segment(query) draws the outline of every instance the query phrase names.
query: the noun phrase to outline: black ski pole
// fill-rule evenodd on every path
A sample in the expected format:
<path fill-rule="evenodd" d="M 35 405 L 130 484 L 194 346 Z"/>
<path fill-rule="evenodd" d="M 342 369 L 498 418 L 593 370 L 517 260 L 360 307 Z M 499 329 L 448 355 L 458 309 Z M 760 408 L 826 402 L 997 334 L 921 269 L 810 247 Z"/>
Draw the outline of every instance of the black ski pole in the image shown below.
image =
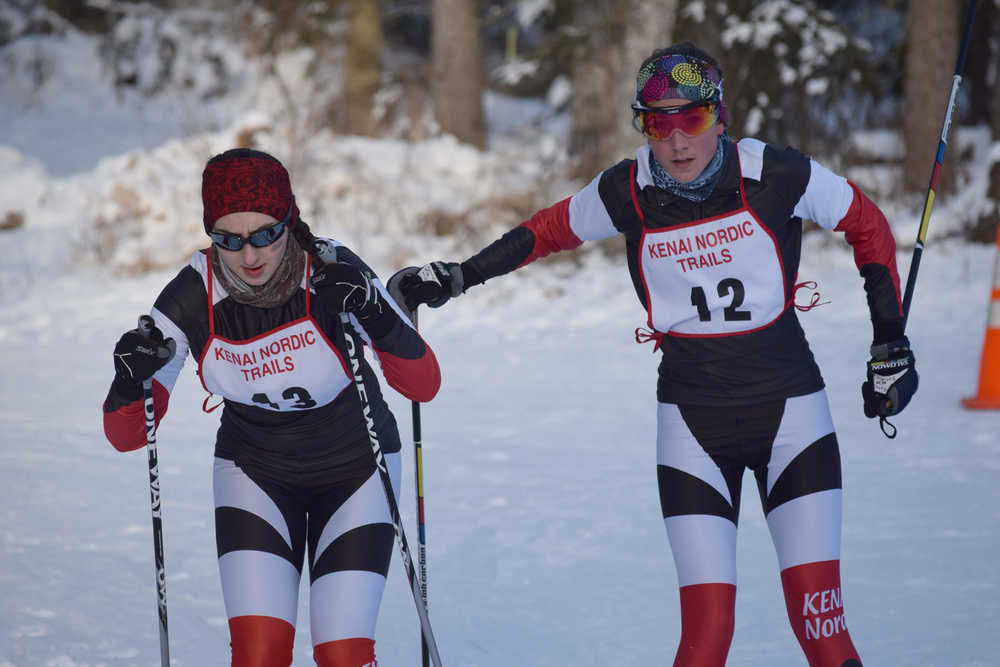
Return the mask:
<path fill-rule="evenodd" d="M 433 634 L 426 605 L 420 587 L 410 553 L 394 491 L 375 428 L 367 393 L 362 375 L 360 362 L 361 354 L 356 348 L 349 314 L 342 311 L 339 315 L 341 326 L 341 332 L 355 386 L 358 393 L 375 462 L 383 487 L 401 554 L 420 622 L 423 641 L 427 648 L 434 667 L 442 667 L 438 649 Z M 336 250 L 332 245 L 321 239 L 314 239 L 312 243 L 312 254 L 320 265 L 336 261 Z"/>
<path fill-rule="evenodd" d="M 925 241 L 929 220 L 935 197 L 935 191 L 942 164 L 957 94 L 960 86 L 969 44 L 973 22 L 977 6 L 979 0 L 970 0 L 964 32 L 960 46 L 957 62 L 938 147 L 916 241 L 909 269 L 902 303 L 903 315 L 903 327 L 905 331 L 917 275 Z"/>
<path fill-rule="evenodd" d="M 426 607 L 428 602 L 427 595 L 426 540 L 422 458 L 421 410 L 419 401 L 411 401 L 412 428 L 414 445 L 415 469 L 416 504 L 418 528 L 418 567 L 421 595 Z M 418 330 L 418 315 L 419 303 L 411 310 L 400 287 L 402 280 L 419 272 L 418 267 L 406 267 L 389 278 L 387 288 L 394 301 L 409 314 L 413 327 Z M 422 637 L 422 667 L 429 667 L 428 643 Z"/>
<path fill-rule="evenodd" d="M 421 595 L 425 606 L 428 604 L 427 593 L 426 546 L 425 515 L 422 466 L 422 444 L 421 425 L 420 402 L 411 400 L 412 429 L 413 431 L 415 466 L 416 507 L 418 527 L 418 569 Z M 429 667 L 429 654 L 427 640 L 422 637 L 422 667 Z M 417 308 L 411 312 L 411 319 L 415 329 L 418 328 L 417 319 Z"/>
<path fill-rule="evenodd" d="M 154 549 L 154 554 L 158 615 L 161 667 L 170 667 L 165 582 L 164 553 L 163 544 L 161 506 L 156 438 L 155 409 L 151 378 L 142 382 L 147 446 Z M 139 319 L 138 331 L 148 337 L 154 325 L 152 317 L 143 314 Z"/>
<path fill-rule="evenodd" d="M 349 315 L 341 311 L 340 318 L 342 332 L 354 381 L 359 397 L 377 469 L 381 478 L 402 558 L 416 606 L 421 625 L 423 640 L 430 654 L 434 667 L 441 667 L 441 661 L 431 627 L 427 609 L 424 603 L 402 524 L 401 518 L 388 471 L 375 429 L 374 422 L 360 367 L 360 354 L 355 345 L 354 336 L 349 332 L 352 327 Z"/>

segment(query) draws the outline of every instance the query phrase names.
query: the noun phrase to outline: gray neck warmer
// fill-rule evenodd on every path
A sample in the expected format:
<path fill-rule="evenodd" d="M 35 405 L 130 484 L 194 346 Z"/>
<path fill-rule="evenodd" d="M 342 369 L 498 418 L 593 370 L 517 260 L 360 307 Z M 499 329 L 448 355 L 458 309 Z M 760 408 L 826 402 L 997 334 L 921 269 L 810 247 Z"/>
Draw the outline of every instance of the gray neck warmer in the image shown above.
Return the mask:
<path fill-rule="evenodd" d="M 301 283 L 305 266 L 305 253 L 291 235 L 287 240 L 285 250 L 275 274 L 263 286 L 252 286 L 245 282 L 237 273 L 233 271 L 220 259 L 218 250 L 210 248 L 211 263 L 213 272 L 230 296 L 239 303 L 262 308 L 271 308 L 285 303 L 295 292 Z"/>
<path fill-rule="evenodd" d="M 721 171 L 730 143 L 729 136 L 725 132 L 719 136 L 716 149 L 712 159 L 700 175 L 691 182 L 683 183 L 675 180 L 655 158 L 651 150 L 649 154 L 649 167 L 655 185 L 676 195 L 697 202 L 703 201 L 709 197 L 718 181 Z"/>

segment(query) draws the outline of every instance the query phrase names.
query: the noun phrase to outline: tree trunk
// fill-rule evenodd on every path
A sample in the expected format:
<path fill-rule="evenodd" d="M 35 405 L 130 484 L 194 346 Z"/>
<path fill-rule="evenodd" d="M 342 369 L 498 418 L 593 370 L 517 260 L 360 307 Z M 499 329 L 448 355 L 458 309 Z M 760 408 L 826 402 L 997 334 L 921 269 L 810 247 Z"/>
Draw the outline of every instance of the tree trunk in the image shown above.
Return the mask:
<path fill-rule="evenodd" d="M 907 37 L 905 79 L 906 100 L 903 133 L 905 151 L 903 181 L 904 191 L 912 193 L 926 191 L 934 164 L 946 107 L 949 98 L 958 50 L 958 29 L 959 7 L 955 0 L 909 0 L 906 25 Z M 944 162 L 935 191 L 939 195 L 953 188 L 955 177 L 955 150 L 945 152 Z"/>
<path fill-rule="evenodd" d="M 656 49 L 668 47 L 672 44 L 678 6 L 678 0 L 628 0 L 624 29 L 624 46 L 623 69 L 618 79 L 618 88 L 614 106 L 613 121 L 617 129 L 613 151 L 623 157 L 634 153 L 636 147 L 646 141 L 632 126 L 630 106 L 636 94 L 636 75 L 641 64 Z"/>
<path fill-rule="evenodd" d="M 995 80 L 991 87 L 992 94 L 991 111 L 988 120 L 991 131 L 992 138 L 995 140 L 1000 139 L 1000 74 L 995 74 Z"/>
<path fill-rule="evenodd" d="M 374 96 L 380 85 L 383 46 L 384 41 L 381 23 L 380 4 L 379 0 L 350 0 L 351 17 L 349 38 L 345 62 L 343 98 L 344 131 L 348 134 L 376 136 L 376 121 L 372 113 Z"/>
<path fill-rule="evenodd" d="M 963 117 L 971 124 L 984 124 L 989 125 L 994 138 L 1000 137 L 1000 74 L 996 65 L 1000 60 L 1000 5 L 990 0 L 980 2 L 974 19 L 963 79 L 963 88 L 968 87 L 970 103 L 968 109 L 963 109 Z M 967 19 L 967 5 L 962 11 L 962 25 Z"/>
<path fill-rule="evenodd" d="M 639 64 L 656 49 L 670 46 L 677 10 L 677 0 L 597 0 L 575 7 L 574 22 L 583 33 L 575 50 L 572 71 L 573 95 L 571 103 L 572 125 L 570 151 L 575 160 L 573 175 L 579 178 L 590 178 L 624 158 L 631 157 L 644 139 L 632 129 L 630 105 L 635 95 L 635 82 Z"/>
<path fill-rule="evenodd" d="M 573 175 L 579 178 L 589 179 L 624 156 L 618 156 L 614 148 L 618 131 L 616 123 L 629 122 L 625 111 L 616 103 L 620 77 L 624 68 L 622 63 L 624 55 L 621 16 L 625 13 L 616 10 L 616 3 L 611 0 L 595 0 L 573 7 L 573 24 L 580 30 L 580 36 L 573 50 L 571 77 L 572 95 L 570 106 L 572 121 L 569 150 L 574 159 Z"/>
<path fill-rule="evenodd" d="M 432 65 L 431 84 L 436 122 L 442 132 L 454 135 L 458 140 L 481 148 L 485 148 L 485 124 L 482 102 L 483 80 L 479 25 L 476 12 L 477 3 L 473 0 L 431 0 L 432 39 Z"/>

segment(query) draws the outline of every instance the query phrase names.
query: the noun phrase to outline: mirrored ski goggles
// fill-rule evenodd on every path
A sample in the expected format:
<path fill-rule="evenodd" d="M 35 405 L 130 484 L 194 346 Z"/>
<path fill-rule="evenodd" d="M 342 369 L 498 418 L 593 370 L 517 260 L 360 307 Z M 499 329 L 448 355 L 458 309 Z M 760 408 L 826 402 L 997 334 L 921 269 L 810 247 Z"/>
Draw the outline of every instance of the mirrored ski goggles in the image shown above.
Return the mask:
<path fill-rule="evenodd" d="M 635 129 L 647 137 L 656 140 L 666 140 L 675 129 L 691 137 L 699 135 L 709 129 L 719 117 L 719 105 L 713 101 L 698 101 L 679 106 L 663 107 L 648 107 L 636 101 L 631 105 L 634 113 L 633 122 Z"/>
<path fill-rule="evenodd" d="M 255 231 L 245 238 L 237 234 L 211 231 L 209 235 L 213 243 L 224 249 L 232 251 L 238 251 L 242 249 L 245 243 L 249 242 L 250 245 L 256 248 L 264 248 L 276 242 L 281 236 L 290 219 L 292 208 L 290 208 L 284 219 L 271 225 Z"/>

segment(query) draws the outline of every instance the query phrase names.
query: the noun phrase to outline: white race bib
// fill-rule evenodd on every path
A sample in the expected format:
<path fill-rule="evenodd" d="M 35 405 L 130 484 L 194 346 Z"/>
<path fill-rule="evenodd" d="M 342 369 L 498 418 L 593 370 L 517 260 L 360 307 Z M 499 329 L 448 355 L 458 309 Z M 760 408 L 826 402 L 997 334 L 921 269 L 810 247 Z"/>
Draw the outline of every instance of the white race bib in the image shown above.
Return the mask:
<path fill-rule="evenodd" d="M 216 336 L 211 337 L 199 364 L 202 383 L 209 392 L 237 402 L 277 411 L 303 410 L 325 405 L 334 399 L 351 381 L 345 363 L 320 332 L 311 318 L 303 318 L 248 341 L 232 341 Z"/>
<path fill-rule="evenodd" d="M 784 271 L 775 239 L 747 208 L 730 214 L 660 231 L 646 231 L 641 239 L 639 265 L 646 292 L 650 323 L 655 330 L 669 334 L 687 336 L 716 336 L 743 333 L 766 326 L 779 317 L 786 307 Z"/>

